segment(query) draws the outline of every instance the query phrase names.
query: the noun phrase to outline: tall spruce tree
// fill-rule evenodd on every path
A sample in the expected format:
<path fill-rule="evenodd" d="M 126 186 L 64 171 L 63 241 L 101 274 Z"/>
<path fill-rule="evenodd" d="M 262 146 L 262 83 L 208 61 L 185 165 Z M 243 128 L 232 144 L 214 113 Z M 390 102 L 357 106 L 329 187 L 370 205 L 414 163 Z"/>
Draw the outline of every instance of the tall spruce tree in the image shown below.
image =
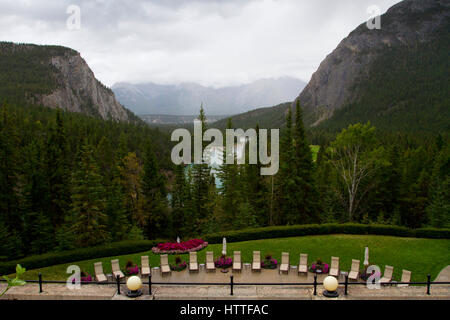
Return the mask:
<path fill-rule="evenodd" d="M 295 187 L 292 194 L 296 199 L 296 203 L 290 215 L 290 223 L 298 224 L 311 223 L 320 221 L 318 214 L 318 196 L 313 174 L 314 169 L 311 149 L 306 137 L 303 120 L 303 112 L 298 99 L 296 105 L 295 124 L 295 128 L 293 136 L 294 144 L 293 159 L 293 179 Z"/>
<path fill-rule="evenodd" d="M 157 162 L 151 145 L 148 142 L 146 149 L 143 169 L 142 186 L 142 192 L 144 199 L 144 203 L 143 208 L 149 216 L 149 220 L 147 224 L 146 231 L 148 238 L 154 238 L 168 236 L 171 228 L 169 219 L 168 210 L 167 192 L 165 185 L 164 177 L 160 174 Z"/>
<path fill-rule="evenodd" d="M 172 213 L 173 229 L 174 235 L 178 236 L 185 235 L 189 233 L 188 226 L 186 222 L 189 215 L 189 208 L 188 201 L 189 203 L 188 190 L 189 187 L 186 180 L 186 175 L 185 168 L 184 164 L 180 164 L 175 166 L 175 179 L 172 190 L 170 204 L 171 202 Z"/>
<path fill-rule="evenodd" d="M 275 197 L 276 209 L 274 218 L 275 224 L 294 224 L 296 221 L 296 201 L 294 173 L 294 167 L 295 165 L 294 160 L 293 143 L 292 120 L 292 111 L 289 107 L 286 119 L 286 126 L 281 138 L 280 151 L 280 168 L 276 178 Z"/>
<path fill-rule="evenodd" d="M 105 198 L 105 190 L 102 183 L 102 177 L 99 173 L 99 170 L 94 158 L 93 149 L 90 145 L 86 144 L 81 147 L 78 158 L 78 165 L 72 176 L 72 204 L 73 230 L 77 236 L 77 244 L 82 247 L 98 245 L 106 242 L 109 237 L 106 227 L 107 221 L 104 212 L 106 199 Z"/>
<path fill-rule="evenodd" d="M 67 150 L 66 137 L 61 111 L 58 111 L 56 115 L 56 122 L 50 133 L 47 143 L 47 156 L 46 160 L 49 190 L 49 211 L 51 215 L 51 220 L 55 228 L 59 227 L 64 221 L 65 215 L 69 207 L 70 201 L 70 186 L 67 159 Z"/>
<path fill-rule="evenodd" d="M 211 177 L 211 169 L 207 163 L 202 160 L 202 162 L 193 164 L 192 171 L 192 190 L 191 194 L 192 198 L 192 211 L 193 233 L 198 234 L 202 232 L 202 228 L 201 221 L 207 221 L 211 216 L 211 201 L 210 197 Z M 202 138 L 207 128 L 206 118 L 203 107 L 201 106 L 198 119 L 202 125 Z M 204 149 L 205 145 L 204 143 L 202 150 Z"/>

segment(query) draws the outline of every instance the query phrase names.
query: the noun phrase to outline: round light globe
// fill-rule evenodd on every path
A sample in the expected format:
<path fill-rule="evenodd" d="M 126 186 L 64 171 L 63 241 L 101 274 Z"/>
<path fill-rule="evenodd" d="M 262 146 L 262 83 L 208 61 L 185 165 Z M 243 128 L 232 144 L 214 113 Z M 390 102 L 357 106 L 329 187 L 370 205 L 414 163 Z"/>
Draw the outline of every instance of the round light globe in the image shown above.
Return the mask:
<path fill-rule="evenodd" d="M 136 276 L 131 276 L 127 281 L 127 285 L 128 289 L 132 291 L 136 291 L 142 288 L 142 282 L 140 278 Z"/>
<path fill-rule="evenodd" d="M 336 278 L 332 276 L 328 276 L 324 279 L 323 283 L 325 290 L 327 290 L 329 292 L 335 292 L 338 287 L 338 282 Z"/>

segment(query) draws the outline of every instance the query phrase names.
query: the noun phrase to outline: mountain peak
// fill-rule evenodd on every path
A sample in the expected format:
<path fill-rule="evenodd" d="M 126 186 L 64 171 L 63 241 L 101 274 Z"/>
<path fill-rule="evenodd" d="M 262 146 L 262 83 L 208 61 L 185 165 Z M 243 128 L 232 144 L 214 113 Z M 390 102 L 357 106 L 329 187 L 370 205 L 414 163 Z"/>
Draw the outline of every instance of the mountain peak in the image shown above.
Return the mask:
<path fill-rule="evenodd" d="M 95 78 L 94 74 L 78 51 L 60 46 L 44 46 L 32 44 L 19 44 L 8 42 L 0 42 L 0 79 L 4 77 L 5 81 L 0 81 L 0 93 L 3 99 L 38 104 L 53 108 L 59 108 L 73 112 L 80 112 L 106 119 L 111 119 L 121 121 L 130 121 L 131 113 L 118 103 L 112 91 Z M 15 72 L 10 72 L 13 65 Z"/>
<path fill-rule="evenodd" d="M 392 48 L 407 47 L 413 48 L 419 43 L 432 41 L 439 31 L 448 28 L 450 13 L 450 2 L 446 0 L 405 0 L 391 7 L 381 18 L 381 29 L 369 30 L 364 22 L 353 31 L 338 46 L 320 65 L 319 69 L 313 74 L 311 80 L 298 97 L 306 111 L 306 120 L 309 124 L 316 125 L 331 117 L 336 110 L 359 99 L 359 92 L 354 88 L 362 79 L 366 78 L 371 67 L 385 51 Z"/>

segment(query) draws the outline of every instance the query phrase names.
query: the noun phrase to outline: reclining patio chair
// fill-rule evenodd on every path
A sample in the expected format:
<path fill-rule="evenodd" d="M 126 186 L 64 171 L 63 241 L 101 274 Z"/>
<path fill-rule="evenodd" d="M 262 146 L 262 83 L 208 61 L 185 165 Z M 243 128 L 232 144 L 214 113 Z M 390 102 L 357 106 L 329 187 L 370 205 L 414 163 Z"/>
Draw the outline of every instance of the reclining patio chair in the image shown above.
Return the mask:
<path fill-rule="evenodd" d="M 329 274 L 330 276 L 339 277 L 339 257 L 332 257 L 331 260 L 331 265 Z"/>
<path fill-rule="evenodd" d="M 390 283 L 392 279 L 393 273 L 393 267 L 391 266 L 387 266 L 386 264 L 384 274 L 382 278 L 380 280 L 380 284 L 383 284 Z"/>
<path fill-rule="evenodd" d="M 233 267 L 233 271 L 240 271 L 242 270 L 241 253 L 240 251 L 234 251 Z"/>
<path fill-rule="evenodd" d="M 197 252 L 190 252 L 189 257 L 190 255 L 189 270 L 190 271 L 199 271 L 199 267 L 197 257 Z"/>
<path fill-rule="evenodd" d="M 308 255 L 306 254 L 300 254 L 300 257 L 298 269 L 298 273 L 307 273 L 308 271 L 308 264 L 307 259 L 308 261 Z"/>
<path fill-rule="evenodd" d="M 212 251 L 208 251 L 210 252 L 206 252 L 206 271 L 213 271 L 215 270 L 214 255 Z"/>
<path fill-rule="evenodd" d="M 359 272 L 360 260 L 358 260 L 352 259 L 352 262 L 351 269 L 348 275 L 348 278 L 352 280 L 357 280 L 359 275 Z"/>
<path fill-rule="evenodd" d="M 288 273 L 289 271 L 290 266 L 289 261 L 289 253 L 283 252 L 282 255 L 281 263 L 279 271 L 280 271 L 280 273 L 284 272 Z"/>
<path fill-rule="evenodd" d="M 261 271 L 261 256 L 260 251 L 253 251 L 253 255 L 252 270 L 259 271 Z"/>
<path fill-rule="evenodd" d="M 142 276 L 146 276 L 150 275 L 151 271 L 151 269 L 149 263 L 149 257 L 147 256 L 141 256 L 141 274 Z"/>
<path fill-rule="evenodd" d="M 402 273 L 401 281 L 399 282 L 411 282 L 411 271 L 405 270 L 403 270 Z M 410 285 L 408 284 L 398 284 L 397 287 L 407 287 Z"/>
<path fill-rule="evenodd" d="M 162 275 L 169 273 L 170 275 L 171 271 L 168 261 L 168 255 L 166 254 L 160 256 L 161 264 L 161 271 Z"/>
<path fill-rule="evenodd" d="M 95 275 L 95 277 L 97 282 L 105 282 L 108 280 L 103 271 L 103 269 L 102 262 L 96 262 L 98 263 L 94 263 Z"/>
<path fill-rule="evenodd" d="M 118 276 L 121 279 L 125 277 L 125 276 L 120 269 L 119 262 L 119 260 L 117 259 L 113 260 L 111 260 L 112 272 L 116 280 Z"/>

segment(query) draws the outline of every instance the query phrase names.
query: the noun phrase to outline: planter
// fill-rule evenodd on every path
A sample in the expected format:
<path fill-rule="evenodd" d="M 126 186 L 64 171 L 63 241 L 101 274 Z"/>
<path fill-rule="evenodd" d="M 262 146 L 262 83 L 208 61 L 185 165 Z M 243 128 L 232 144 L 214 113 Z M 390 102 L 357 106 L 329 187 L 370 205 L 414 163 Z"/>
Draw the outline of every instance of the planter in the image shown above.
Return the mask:
<path fill-rule="evenodd" d="M 233 263 L 232 259 L 227 257 L 222 257 L 214 261 L 215 264 L 215 267 L 218 268 L 223 269 L 223 270 L 231 267 Z"/>
<path fill-rule="evenodd" d="M 186 269 L 187 267 L 187 263 L 185 262 L 180 262 L 182 263 L 171 265 L 170 264 L 170 268 L 172 271 L 179 272 L 180 272 Z"/>
<path fill-rule="evenodd" d="M 278 264 L 277 260 L 272 258 L 271 259 L 267 259 L 262 262 L 261 264 L 261 268 L 266 269 L 276 269 Z"/>
<path fill-rule="evenodd" d="M 329 272 L 329 265 L 325 263 L 319 261 L 317 262 L 312 264 L 310 268 L 309 269 L 310 272 L 318 274 L 325 274 Z"/>

